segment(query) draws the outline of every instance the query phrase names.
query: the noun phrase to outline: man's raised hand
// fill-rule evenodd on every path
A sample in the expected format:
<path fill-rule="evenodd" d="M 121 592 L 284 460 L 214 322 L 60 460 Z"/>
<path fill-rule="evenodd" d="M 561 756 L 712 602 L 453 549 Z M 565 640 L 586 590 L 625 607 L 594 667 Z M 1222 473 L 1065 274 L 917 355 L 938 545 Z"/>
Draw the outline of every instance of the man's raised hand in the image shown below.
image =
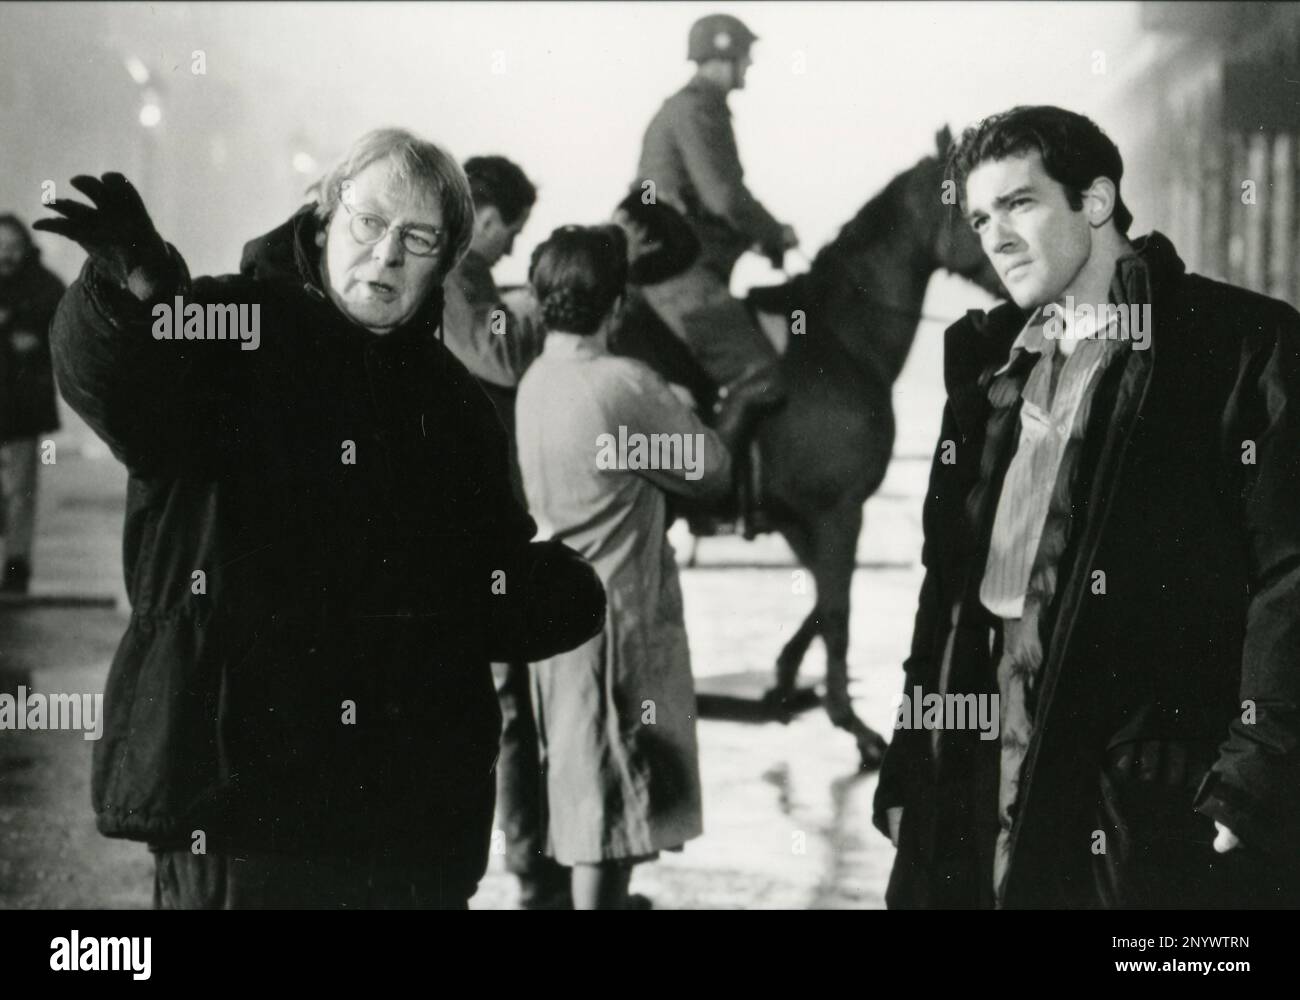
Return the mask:
<path fill-rule="evenodd" d="M 166 244 L 154 226 L 138 192 L 122 174 L 110 172 L 99 178 L 87 175 L 73 177 L 70 184 L 93 203 L 93 207 L 71 199 L 57 199 L 49 205 L 62 217 L 40 219 L 33 223 L 33 228 L 63 236 L 79 244 L 117 284 L 128 289 L 140 300 L 147 302 L 174 279 L 175 269 Z"/>

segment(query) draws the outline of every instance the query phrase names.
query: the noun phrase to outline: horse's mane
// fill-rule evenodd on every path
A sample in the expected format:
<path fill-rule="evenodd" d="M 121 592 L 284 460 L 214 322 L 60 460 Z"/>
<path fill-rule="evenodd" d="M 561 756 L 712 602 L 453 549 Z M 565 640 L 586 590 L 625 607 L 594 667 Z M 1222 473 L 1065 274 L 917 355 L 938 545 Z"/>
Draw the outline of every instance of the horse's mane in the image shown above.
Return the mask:
<path fill-rule="evenodd" d="M 903 190 L 911 182 L 915 171 L 934 157 L 925 157 L 908 169 L 893 177 L 882 190 L 870 199 L 855 216 L 845 224 L 835 238 L 821 248 L 814 259 L 811 270 L 817 272 L 819 262 L 824 266 L 844 259 L 869 247 L 883 236 L 908 230 L 915 222 L 907 213 L 907 199 Z"/>
<path fill-rule="evenodd" d="M 846 296 L 860 302 L 859 295 L 873 303 L 873 309 L 896 313 L 886 328 L 896 328 L 899 336 L 907 333 L 906 345 L 899 341 L 904 354 L 911 341 L 911 332 L 902 330 L 909 323 L 896 321 L 913 319 L 910 307 L 902 312 L 890 306 L 898 292 L 891 283 L 900 276 L 893 265 L 906 261 L 911 255 L 905 252 L 908 246 L 928 238 L 926 221 L 916 218 L 918 200 L 909 189 L 913 185 L 926 182 L 922 174 L 937 164 L 937 158 L 930 154 L 895 176 L 848 221 L 834 238 L 819 250 L 806 273 L 794 279 L 802 300 L 821 303 L 844 302 Z M 851 338 L 846 324 L 831 322 L 819 311 L 819 319 L 846 350 L 885 385 L 891 385 L 898 372 L 875 355 L 885 347 L 861 339 L 856 332 Z M 792 338 L 791 351 L 806 348 L 811 342 L 809 338 Z"/>

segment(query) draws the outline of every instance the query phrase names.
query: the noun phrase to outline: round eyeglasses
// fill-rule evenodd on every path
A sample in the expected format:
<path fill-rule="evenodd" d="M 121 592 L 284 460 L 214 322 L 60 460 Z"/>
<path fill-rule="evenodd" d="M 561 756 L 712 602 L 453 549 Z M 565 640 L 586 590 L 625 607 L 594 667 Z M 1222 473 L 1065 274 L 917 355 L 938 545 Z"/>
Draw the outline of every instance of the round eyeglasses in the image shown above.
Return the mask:
<path fill-rule="evenodd" d="M 345 200 L 340 202 L 350 215 L 349 230 L 353 238 L 363 244 L 372 245 L 381 241 L 392 227 L 391 223 L 381 216 L 371 213 L 355 212 Z M 431 257 L 437 254 L 442 240 L 442 230 L 429 226 L 407 226 L 399 229 L 400 242 L 406 252 L 418 257 Z"/>

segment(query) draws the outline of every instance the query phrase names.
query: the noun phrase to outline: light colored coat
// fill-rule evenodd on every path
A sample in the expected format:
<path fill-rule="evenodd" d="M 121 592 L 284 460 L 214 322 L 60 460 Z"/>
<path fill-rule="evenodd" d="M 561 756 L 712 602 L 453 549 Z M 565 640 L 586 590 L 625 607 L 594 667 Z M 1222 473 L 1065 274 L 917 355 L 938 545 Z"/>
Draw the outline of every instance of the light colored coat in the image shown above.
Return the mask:
<path fill-rule="evenodd" d="M 731 458 L 722 443 L 647 365 L 611 355 L 589 337 L 552 331 L 540 356 L 520 383 L 516 412 L 519 457 L 529 506 L 545 532 L 574 548 L 594 566 L 606 589 L 609 609 L 604 632 L 571 652 L 533 665 L 533 683 L 549 817 L 549 852 L 565 865 L 647 857 L 678 846 L 703 832 L 695 722 L 696 706 L 677 567 L 667 536 L 665 490 L 689 496 L 711 496 L 728 489 Z M 621 436 L 632 443 L 636 434 L 687 435 L 703 455 L 697 473 L 686 469 L 606 468 Z"/>
<path fill-rule="evenodd" d="M 540 333 L 527 315 L 518 315 L 498 289 L 487 261 L 471 249 L 444 282 L 443 334 L 445 346 L 481 381 L 500 388 L 513 389 L 540 349 Z"/>

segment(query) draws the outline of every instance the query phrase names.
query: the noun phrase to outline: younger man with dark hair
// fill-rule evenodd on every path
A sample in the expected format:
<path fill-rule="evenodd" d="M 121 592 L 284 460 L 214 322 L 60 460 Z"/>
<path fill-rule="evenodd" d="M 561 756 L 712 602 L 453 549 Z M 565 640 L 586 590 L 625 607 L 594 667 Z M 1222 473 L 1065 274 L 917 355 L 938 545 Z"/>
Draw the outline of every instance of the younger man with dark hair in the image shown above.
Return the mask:
<path fill-rule="evenodd" d="M 999 698 L 1001 744 L 980 741 L 978 731 L 901 730 L 885 756 L 874 822 L 899 848 L 887 896 L 892 907 L 1179 907 L 1296 905 L 1300 789 L 1300 420 L 1290 399 L 1300 396 L 1300 315 L 1282 302 L 1189 273 L 1161 233 L 1128 240 L 1120 152 L 1091 120 L 1057 107 L 1017 107 L 966 130 L 949 158 L 963 208 L 1014 301 L 956 322 L 946 333 L 947 405 L 924 510 L 925 572 L 904 690 Z"/>

